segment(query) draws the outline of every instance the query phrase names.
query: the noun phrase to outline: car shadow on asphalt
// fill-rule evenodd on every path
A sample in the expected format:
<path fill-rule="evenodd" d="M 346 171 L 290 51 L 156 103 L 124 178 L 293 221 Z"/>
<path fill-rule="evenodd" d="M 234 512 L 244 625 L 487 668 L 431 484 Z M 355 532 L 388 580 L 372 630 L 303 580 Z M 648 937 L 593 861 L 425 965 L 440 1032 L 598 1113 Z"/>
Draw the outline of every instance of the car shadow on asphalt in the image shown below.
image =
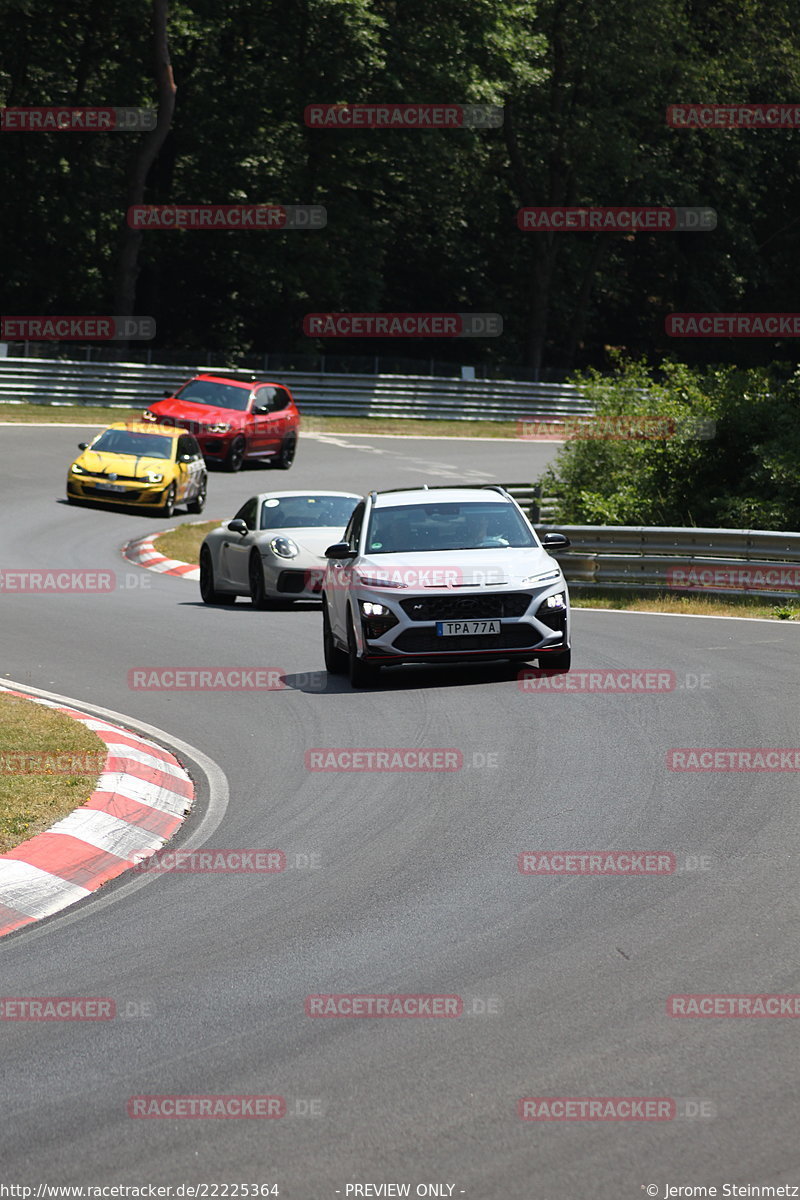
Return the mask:
<path fill-rule="evenodd" d="M 525 661 L 487 661 L 482 663 L 432 664 L 409 664 L 382 668 L 375 685 L 353 689 L 345 677 L 327 673 L 322 662 L 318 670 L 295 673 L 281 673 L 283 688 L 277 690 L 298 691 L 310 694 L 332 695 L 414 690 L 471 686 L 516 681 L 519 672 L 532 665 Z M 193 607 L 226 614 L 235 611 L 252 616 L 269 617 L 270 612 L 321 611 L 321 605 L 313 601 L 302 602 L 290 601 L 272 609 L 255 613 L 247 597 L 238 597 L 239 603 L 235 601 L 217 606 L 207 606 L 200 600 L 179 602 L 179 607 Z"/>
<path fill-rule="evenodd" d="M 530 665 L 525 663 L 492 662 L 479 665 L 444 665 L 410 664 L 382 669 L 375 685 L 353 689 L 345 677 L 329 674 L 322 666 L 321 671 L 282 675 L 285 689 L 320 695 L 361 694 L 409 691 L 423 689 L 459 688 L 516 681 L 519 672 Z"/>

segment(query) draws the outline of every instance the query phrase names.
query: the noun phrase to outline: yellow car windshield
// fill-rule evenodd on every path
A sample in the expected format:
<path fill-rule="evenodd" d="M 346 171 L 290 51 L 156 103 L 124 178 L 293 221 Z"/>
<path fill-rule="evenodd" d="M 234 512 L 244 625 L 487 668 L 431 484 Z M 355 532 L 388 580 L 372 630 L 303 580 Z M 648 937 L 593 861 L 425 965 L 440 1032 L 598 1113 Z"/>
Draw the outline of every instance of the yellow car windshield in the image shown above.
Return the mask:
<path fill-rule="evenodd" d="M 112 453 L 171 460 L 172 454 L 173 439 L 167 436 L 116 429 L 108 429 L 89 447 L 93 451 L 103 453 Z"/>

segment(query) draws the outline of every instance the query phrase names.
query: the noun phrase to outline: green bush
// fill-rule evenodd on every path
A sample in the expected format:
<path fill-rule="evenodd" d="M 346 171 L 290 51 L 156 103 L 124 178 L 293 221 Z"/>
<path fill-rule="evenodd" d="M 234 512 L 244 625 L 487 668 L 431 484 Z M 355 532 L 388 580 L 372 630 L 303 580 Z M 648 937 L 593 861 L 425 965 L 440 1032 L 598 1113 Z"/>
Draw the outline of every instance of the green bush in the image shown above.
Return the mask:
<path fill-rule="evenodd" d="M 594 403 L 598 432 L 612 431 L 616 437 L 574 436 L 563 445 L 555 462 L 541 478 L 543 494 L 559 498 L 554 519 L 565 524 L 675 525 L 786 530 L 800 530 L 800 371 L 779 363 L 770 368 L 698 368 L 666 361 L 657 373 L 643 362 L 617 359 L 611 379 L 592 369 L 572 379 Z M 656 424 L 669 433 L 662 437 L 642 436 L 642 430 L 654 431 Z M 714 434 L 697 437 L 697 430 Z"/>

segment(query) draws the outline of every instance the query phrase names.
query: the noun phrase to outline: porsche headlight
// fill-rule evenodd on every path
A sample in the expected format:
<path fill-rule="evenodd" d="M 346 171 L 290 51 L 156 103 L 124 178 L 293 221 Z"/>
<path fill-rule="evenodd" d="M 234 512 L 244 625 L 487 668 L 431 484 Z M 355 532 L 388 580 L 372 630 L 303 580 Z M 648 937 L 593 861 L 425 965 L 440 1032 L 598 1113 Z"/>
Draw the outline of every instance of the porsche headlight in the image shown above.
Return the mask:
<path fill-rule="evenodd" d="M 77 474 L 83 474 L 87 473 L 83 467 L 76 463 L 74 463 L 71 468 L 71 472 Z"/>
<path fill-rule="evenodd" d="M 230 423 L 216 423 L 206 426 L 206 432 L 212 434 L 220 434 L 229 432 L 231 428 Z"/>
<path fill-rule="evenodd" d="M 143 420 L 151 422 L 157 422 L 159 418 L 156 414 L 152 413 L 149 409 L 142 412 Z"/>
<path fill-rule="evenodd" d="M 150 483 L 158 483 L 162 482 L 164 478 L 163 474 L 159 473 L 150 472 L 145 475 L 145 480 Z"/>
<path fill-rule="evenodd" d="M 269 543 L 269 549 L 276 555 L 283 558 L 295 558 L 299 553 L 299 549 L 292 539 L 283 536 L 279 536 L 272 539 Z"/>

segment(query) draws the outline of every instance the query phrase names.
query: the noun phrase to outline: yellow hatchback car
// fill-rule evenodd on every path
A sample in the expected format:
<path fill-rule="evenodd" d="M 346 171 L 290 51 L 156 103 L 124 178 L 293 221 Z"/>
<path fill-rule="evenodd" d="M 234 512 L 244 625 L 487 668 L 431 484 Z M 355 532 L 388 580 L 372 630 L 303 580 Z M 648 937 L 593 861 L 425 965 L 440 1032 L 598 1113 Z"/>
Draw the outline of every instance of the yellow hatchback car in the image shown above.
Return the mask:
<path fill-rule="evenodd" d="M 202 513 L 207 493 L 207 472 L 201 450 L 194 436 L 179 428 L 134 422 L 113 424 L 96 436 L 91 443 L 79 443 L 80 455 L 70 466 L 67 478 L 67 501 L 72 504 L 87 501 L 149 508 L 170 519 L 177 505 L 185 505 L 190 513 Z"/>

